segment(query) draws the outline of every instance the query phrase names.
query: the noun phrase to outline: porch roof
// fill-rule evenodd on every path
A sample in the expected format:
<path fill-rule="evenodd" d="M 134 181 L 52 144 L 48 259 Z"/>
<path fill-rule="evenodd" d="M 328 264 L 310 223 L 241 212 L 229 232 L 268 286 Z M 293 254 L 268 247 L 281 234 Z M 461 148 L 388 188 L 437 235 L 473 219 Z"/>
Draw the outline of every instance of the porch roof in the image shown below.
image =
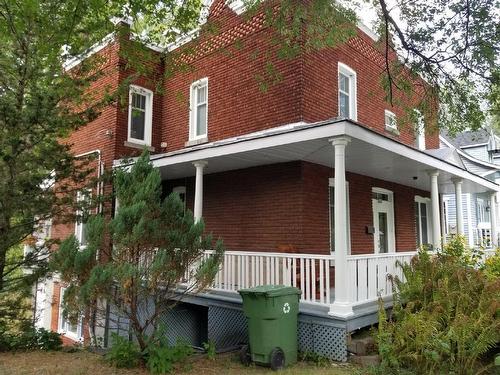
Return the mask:
<path fill-rule="evenodd" d="M 439 188 L 441 193 L 454 193 L 454 188 L 451 178 L 463 178 L 463 192 L 483 192 L 491 190 L 500 191 L 500 186 L 461 167 L 387 137 L 355 122 L 344 119 L 333 119 L 315 123 L 296 123 L 242 136 L 204 144 L 189 148 L 151 156 L 153 164 L 159 168 L 163 178 L 173 179 L 193 176 L 195 172 L 192 162 L 205 159 L 208 163 L 205 173 L 207 174 L 262 165 L 298 160 L 302 160 L 331 167 L 334 165 L 334 148 L 328 141 L 331 137 L 342 136 L 349 136 L 352 140 L 346 148 L 346 170 L 352 172 L 428 191 L 430 185 L 427 171 L 432 170 L 439 170 Z"/>

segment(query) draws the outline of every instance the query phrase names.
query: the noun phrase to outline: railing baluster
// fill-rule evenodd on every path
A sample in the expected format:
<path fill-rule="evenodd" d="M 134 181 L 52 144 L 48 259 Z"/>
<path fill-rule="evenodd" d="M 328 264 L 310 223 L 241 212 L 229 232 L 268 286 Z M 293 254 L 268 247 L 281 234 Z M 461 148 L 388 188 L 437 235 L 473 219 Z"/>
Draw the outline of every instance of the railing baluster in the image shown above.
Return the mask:
<path fill-rule="evenodd" d="M 323 259 L 319 259 L 318 261 L 319 265 L 319 287 L 320 303 L 323 304 L 324 302 L 324 263 L 325 263 Z"/>
<path fill-rule="evenodd" d="M 300 280 L 301 298 L 304 299 L 305 297 L 305 292 L 304 273 L 304 258 L 301 257 L 300 260 Z"/>
<path fill-rule="evenodd" d="M 306 279 L 305 277 L 306 285 L 306 299 L 308 302 L 311 298 L 310 293 L 311 289 L 310 270 L 310 262 L 309 258 L 306 258 Z"/>
<path fill-rule="evenodd" d="M 316 301 L 316 264 L 315 259 L 311 259 L 311 274 L 312 272 L 311 279 L 311 284 L 312 288 L 311 293 L 311 299 L 314 301 Z"/>

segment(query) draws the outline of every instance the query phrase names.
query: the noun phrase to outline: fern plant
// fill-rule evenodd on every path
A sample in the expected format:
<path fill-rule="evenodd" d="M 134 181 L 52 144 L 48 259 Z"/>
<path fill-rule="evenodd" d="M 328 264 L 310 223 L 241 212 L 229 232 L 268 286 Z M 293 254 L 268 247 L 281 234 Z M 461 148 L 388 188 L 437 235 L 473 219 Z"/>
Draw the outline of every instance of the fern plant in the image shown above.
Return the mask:
<path fill-rule="evenodd" d="M 486 277 L 480 266 L 481 252 L 467 249 L 464 239 L 458 235 L 441 252 L 430 254 L 423 250 L 407 264 L 401 264 L 405 282 L 397 278 L 392 278 L 395 288 L 393 313 L 390 320 L 386 321 L 385 311 L 381 305 L 379 325 L 376 337 L 382 361 L 381 368 L 385 373 L 399 373 L 409 369 L 418 374 L 450 373 L 461 374 L 475 374 L 482 366 L 481 359 L 490 350 L 500 343 L 500 311 L 498 303 L 500 299 L 500 277 Z"/>

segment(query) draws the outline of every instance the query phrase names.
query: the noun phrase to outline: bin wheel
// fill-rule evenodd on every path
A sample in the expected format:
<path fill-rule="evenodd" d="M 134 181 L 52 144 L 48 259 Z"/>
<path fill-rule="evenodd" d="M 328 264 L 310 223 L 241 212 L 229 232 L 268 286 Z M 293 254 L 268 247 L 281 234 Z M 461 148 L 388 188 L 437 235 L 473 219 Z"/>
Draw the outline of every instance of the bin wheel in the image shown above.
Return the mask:
<path fill-rule="evenodd" d="M 271 369 L 275 371 L 283 368 L 285 364 L 285 355 L 282 349 L 277 347 L 272 350 L 270 356 L 270 365 Z"/>
<path fill-rule="evenodd" d="M 252 361 L 251 356 L 250 349 L 249 345 L 246 344 L 241 347 L 239 354 L 240 361 L 244 366 L 248 366 L 250 365 Z"/>

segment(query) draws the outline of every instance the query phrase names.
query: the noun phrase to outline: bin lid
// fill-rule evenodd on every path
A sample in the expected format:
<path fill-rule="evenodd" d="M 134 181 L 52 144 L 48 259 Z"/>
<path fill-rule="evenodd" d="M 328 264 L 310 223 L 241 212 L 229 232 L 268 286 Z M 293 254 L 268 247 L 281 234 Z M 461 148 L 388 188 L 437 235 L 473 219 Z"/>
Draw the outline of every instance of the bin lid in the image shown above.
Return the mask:
<path fill-rule="evenodd" d="M 267 297 L 272 297 L 290 295 L 300 295 L 301 293 L 300 289 L 294 287 L 282 285 L 263 285 L 255 287 L 246 289 L 242 289 L 238 291 L 241 295 L 264 295 Z"/>

